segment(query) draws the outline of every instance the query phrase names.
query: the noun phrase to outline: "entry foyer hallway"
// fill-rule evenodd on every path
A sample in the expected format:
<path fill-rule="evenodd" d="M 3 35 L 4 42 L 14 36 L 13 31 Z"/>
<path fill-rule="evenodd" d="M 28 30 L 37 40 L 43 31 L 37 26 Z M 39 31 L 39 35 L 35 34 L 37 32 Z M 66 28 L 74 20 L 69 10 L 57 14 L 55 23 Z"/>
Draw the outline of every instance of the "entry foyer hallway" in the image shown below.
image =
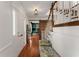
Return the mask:
<path fill-rule="evenodd" d="M 0 57 L 79 57 L 79 1 L 47 1 L 0 1 Z"/>

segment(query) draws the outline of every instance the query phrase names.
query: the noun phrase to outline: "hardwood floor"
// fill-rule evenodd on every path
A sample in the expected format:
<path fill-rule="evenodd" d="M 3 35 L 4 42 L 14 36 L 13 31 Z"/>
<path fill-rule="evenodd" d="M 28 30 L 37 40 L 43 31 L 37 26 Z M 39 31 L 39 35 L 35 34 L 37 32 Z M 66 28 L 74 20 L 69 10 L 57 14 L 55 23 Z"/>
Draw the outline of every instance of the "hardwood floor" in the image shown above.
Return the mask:
<path fill-rule="evenodd" d="M 39 57 L 40 56 L 39 51 L 39 35 L 33 35 L 31 38 L 30 40 L 29 38 L 29 43 L 30 41 L 31 40 L 32 43 L 27 44 L 23 49 L 20 54 L 19 57 Z"/>

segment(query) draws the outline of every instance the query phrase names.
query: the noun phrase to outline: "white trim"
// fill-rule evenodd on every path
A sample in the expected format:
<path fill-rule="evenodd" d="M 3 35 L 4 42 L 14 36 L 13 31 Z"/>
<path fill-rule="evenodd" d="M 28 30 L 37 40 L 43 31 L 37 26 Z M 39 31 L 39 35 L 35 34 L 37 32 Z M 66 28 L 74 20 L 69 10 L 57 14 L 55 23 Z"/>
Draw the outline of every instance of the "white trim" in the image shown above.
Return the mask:
<path fill-rule="evenodd" d="M 13 34 L 15 37 L 16 33 L 16 26 L 15 28 L 16 24 L 15 15 L 15 10 L 13 8 L 12 12 L 13 20 Z"/>

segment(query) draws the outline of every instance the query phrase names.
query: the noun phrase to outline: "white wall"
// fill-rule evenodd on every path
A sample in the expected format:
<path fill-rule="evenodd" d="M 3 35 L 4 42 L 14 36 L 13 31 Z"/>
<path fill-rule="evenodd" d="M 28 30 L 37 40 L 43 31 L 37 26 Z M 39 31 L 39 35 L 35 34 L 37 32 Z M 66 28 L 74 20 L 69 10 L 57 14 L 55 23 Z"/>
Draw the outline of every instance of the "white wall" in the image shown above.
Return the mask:
<path fill-rule="evenodd" d="M 5 56 L 9 57 L 7 56 L 11 57 L 12 56 L 18 56 L 23 47 L 24 47 L 25 43 L 25 39 L 24 25 L 24 20 L 26 20 L 25 17 L 25 15 L 22 8 L 21 9 L 19 3 L 5 2 L 0 2 L 0 56 L 4 57 Z M 14 36 L 13 35 L 13 24 L 12 20 L 13 22 L 12 13 L 12 9 L 14 8 L 16 12 L 17 27 L 17 34 L 19 31 L 19 34 L 23 34 L 24 36 L 22 37 L 18 37 L 18 35 Z M 11 5 L 12 4 L 14 5 Z"/>
<path fill-rule="evenodd" d="M 52 35 L 52 39 L 49 40 L 51 40 L 53 47 L 60 55 L 60 56 L 67 57 L 77 57 L 75 56 L 79 57 L 79 45 L 78 47 L 79 43 L 79 33 L 78 35 L 79 30 L 79 26 L 73 26 L 69 27 L 58 27 L 54 28 L 54 32 L 52 33 L 51 31 L 51 34 L 50 39 L 51 37 Z"/>

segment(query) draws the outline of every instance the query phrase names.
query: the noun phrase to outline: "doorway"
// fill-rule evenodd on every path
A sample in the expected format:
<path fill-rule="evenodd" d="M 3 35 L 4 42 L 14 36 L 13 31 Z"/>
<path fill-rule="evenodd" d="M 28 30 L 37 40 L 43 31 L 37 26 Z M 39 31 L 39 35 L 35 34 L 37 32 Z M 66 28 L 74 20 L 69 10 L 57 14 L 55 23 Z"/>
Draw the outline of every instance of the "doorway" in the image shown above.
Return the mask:
<path fill-rule="evenodd" d="M 32 35 L 35 35 L 39 33 L 39 23 L 31 23 L 32 25 Z"/>

